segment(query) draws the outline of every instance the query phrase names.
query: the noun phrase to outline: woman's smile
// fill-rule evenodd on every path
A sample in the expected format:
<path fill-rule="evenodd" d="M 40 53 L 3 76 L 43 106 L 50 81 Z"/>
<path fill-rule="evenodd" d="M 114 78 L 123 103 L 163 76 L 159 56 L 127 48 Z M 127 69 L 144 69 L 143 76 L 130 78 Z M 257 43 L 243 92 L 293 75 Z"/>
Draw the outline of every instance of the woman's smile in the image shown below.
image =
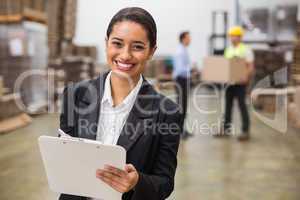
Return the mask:
<path fill-rule="evenodd" d="M 120 61 L 116 60 L 114 60 L 114 64 L 115 64 L 118 70 L 126 72 L 131 70 L 131 69 L 135 67 L 135 63 L 127 62 Z"/>

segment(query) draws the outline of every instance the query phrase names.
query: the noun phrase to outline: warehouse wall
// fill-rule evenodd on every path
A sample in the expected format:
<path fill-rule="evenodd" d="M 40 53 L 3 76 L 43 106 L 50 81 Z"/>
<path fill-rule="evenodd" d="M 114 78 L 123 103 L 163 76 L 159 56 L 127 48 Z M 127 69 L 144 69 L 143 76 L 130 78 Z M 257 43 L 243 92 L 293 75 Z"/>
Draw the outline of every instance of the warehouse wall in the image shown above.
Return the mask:
<path fill-rule="evenodd" d="M 78 21 L 75 42 L 86 45 L 89 44 L 97 44 L 99 49 L 99 61 L 105 61 L 104 54 L 104 41 L 106 29 L 111 18 L 119 9 L 128 6 L 139 6 L 149 10 L 156 20 L 158 28 L 158 50 L 156 55 L 169 55 L 173 54 L 178 43 L 178 33 L 183 30 L 191 30 L 192 42 L 190 49 L 191 59 L 200 66 L 202 63 L 202 58 L 208 54 L 208 38 L 211 32 L 211 11 L 220 9 L 229 11 L 230 15 L 230 22 L 233 23 L 234 15 L 234 0 L 212 0 L 208 1 L 200 0 L 180 0 L 176 1 L 170 0 L 153 0 L 149 1 L 133 0 L 129 1 L 119 0 L 110 0 L 108 4 L 98 0 L 89 0 L 89 2 L 79 0 L 78 7 Z"/>
<path fill-rule="evenodd" d="M 241 11 L 242 16 L 243 16 L 243 12 L 248 10 L 249 9 L 257 9 L 264 8 L 269 10 L 270 14 L 275 14 L 276 9 L 277 11 L 278 6 L 283 6 L 298 5 L 298 13 L 300 13 L 300 1 L 298 0 L 250 0 L 252 1 L 244 0 L 239 0 Z M 253 37 L 253 35 L 257 39 L 262 39 L 260 40 L 275 38 L 285 40 L 293 40 L 295 37 L 294 32 L 286 29 L 279 32 L 280 33 L 276 32 L 276 23 L 274 23 L 276 16 L 274 15 L 270 15 L 268 21 L 268 27 L 264 27 L 267 29 L 262 31 L 268 31 L 268 34 L 264 34 L 252 33 L 251 34 L 246 36 L 250 41 Z M 300 18 L 300 14 L 298 14 L 298 18 Z M 250 36 L 249 38 L 247 37 Z"/>
<path fill-rule="evenodd" d="M 299 4 L 299 0 L 249 0 L 239 0 L 241 6 L 246 7 L 252 8 L 259 7 L 272 7 L 278 5 L 298 4 Z"/>

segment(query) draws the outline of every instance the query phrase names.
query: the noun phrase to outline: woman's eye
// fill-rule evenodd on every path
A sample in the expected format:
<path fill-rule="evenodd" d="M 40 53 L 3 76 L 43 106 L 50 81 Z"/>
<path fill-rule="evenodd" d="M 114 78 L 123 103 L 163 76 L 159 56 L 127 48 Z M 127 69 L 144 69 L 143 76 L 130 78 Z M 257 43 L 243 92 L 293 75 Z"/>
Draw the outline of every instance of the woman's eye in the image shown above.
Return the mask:
<path fill-rule="evenodd" d="M 133 48 L 134 50 L 138 50 L 139 51 L 144 50 L 144 46 L 138 45 L 134 45 Z"/>
<path fill-rule="evenodd" d="M 112 44 L 117 47 L 120 48 L 122 47 L 122 43 L 121 42 L 113 41 Z"/>

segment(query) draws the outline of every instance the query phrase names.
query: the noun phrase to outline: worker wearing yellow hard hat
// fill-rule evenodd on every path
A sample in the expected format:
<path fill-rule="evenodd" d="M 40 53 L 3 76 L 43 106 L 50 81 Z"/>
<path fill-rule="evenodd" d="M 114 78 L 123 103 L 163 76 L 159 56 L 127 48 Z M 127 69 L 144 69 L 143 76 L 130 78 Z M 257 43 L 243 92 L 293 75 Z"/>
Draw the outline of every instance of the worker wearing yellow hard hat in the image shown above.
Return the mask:
<path fill-rule="evenodd" d="M 244 29 L 242 27 L 238 26 L 233 26 L 235 27 L 230 28 L 228 32 L 228 35 L 231 36 L 243 36 L 244 34 Z"/>
<path fill-rule="evenodd" d="M 251 49 L 247 45 L 242 42 L 242 38 L 245 32 L 243 28 L 239 26 L 235 26 L 229 29 L 228 34 L 230 38 L 231 44 L 230 46 L 226 48 L 224 54 L 225 58 L 230 59 L 235 57 L 244 58 L 247 64 L 247 69 L 248 75 L 241 80 L 237 83 L 233 85 L 228 86 L 226 90 L 226 101 L 225 110 L 224 133 L 228 135 L 228 130 L 232 125 L 232 113 L 233 99 L 237 98 L 241 114 L 242 122 L 242 133 L 237 138 L 242 141 L 249 139 L 250 122 L 249 115 L 246 103 L 246 96 L 247 86 L 253 73 L 254 69 L 254 65 L 253 63 L 254 59 L 254 55 Z"/>

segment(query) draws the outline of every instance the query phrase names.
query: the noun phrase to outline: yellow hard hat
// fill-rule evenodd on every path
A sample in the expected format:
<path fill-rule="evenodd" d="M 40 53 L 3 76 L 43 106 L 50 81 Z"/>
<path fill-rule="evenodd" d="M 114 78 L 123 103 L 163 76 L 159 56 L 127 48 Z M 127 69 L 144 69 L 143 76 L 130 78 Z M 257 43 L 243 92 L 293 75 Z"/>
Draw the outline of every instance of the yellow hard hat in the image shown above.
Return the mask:
<path fill-rule="evenodd" d="M 231 28 L 230 28 L 228 32 L 229 36 L 243 36 L 244 34 L 244 29 L 240 26 L 235 26 Z"/>

